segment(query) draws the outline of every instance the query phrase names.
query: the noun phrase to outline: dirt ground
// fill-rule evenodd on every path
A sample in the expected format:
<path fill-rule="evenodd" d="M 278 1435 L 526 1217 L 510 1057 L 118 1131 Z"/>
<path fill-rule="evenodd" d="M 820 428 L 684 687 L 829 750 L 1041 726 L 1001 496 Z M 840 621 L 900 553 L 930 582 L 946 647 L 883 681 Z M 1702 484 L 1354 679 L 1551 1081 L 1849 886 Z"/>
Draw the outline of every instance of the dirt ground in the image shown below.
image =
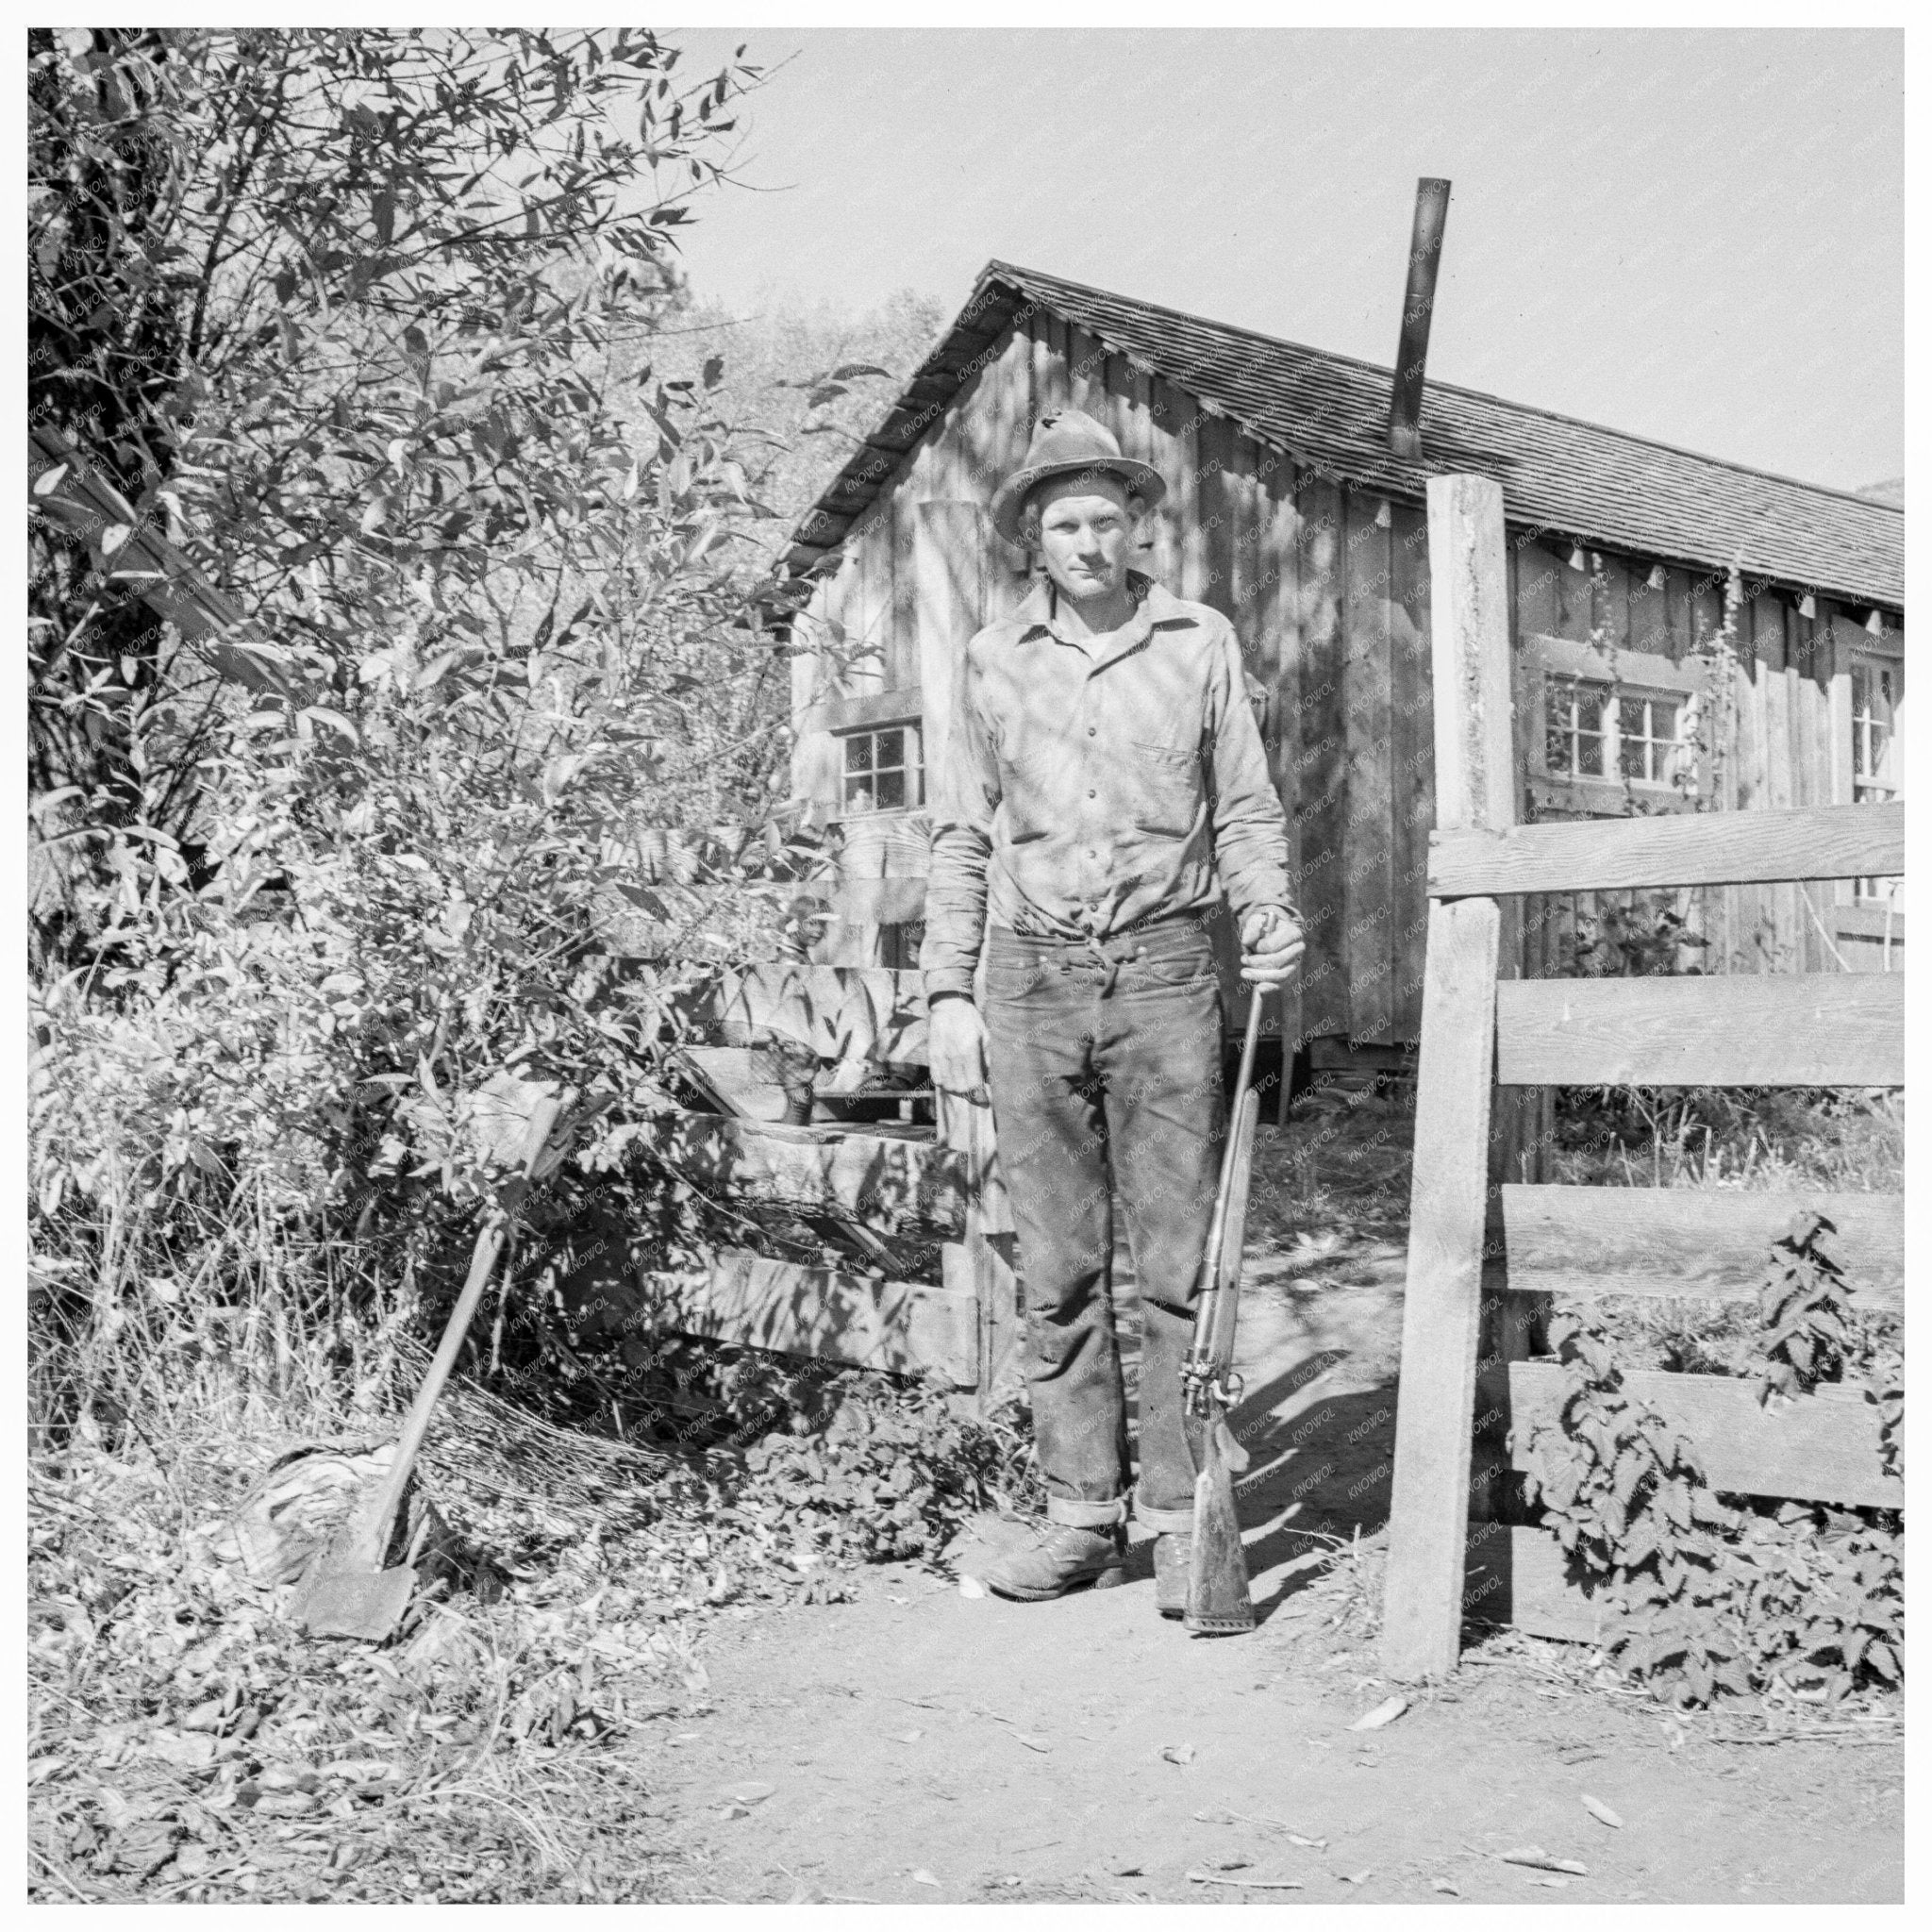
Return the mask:
<path fill-rule="evenodd" d="M 1400 1105 L 1337 1103 L 1329 1139 L 1298 1121 L 1296 1169 L 1270 1128 L 1257 1154 L 1239 1365 L 1250 1392 L 1235 1419 L 1254 1459 L 1240 1498 L 1261 1624 L 1247 1638 L 1197 1640 L 1154 1614 L 1149 1543 L 1137 1538 L 1127 1586 L 1038 1606 L 1007 1603 L 908 1566 L 865 1572 L 855 1602 L 746 1610 L 714 1624 L 705 1645 L 713 1708 L 667 1735 L 652 1775 L 654 1810 L 692 1898 L 897 1902 L 1057 1900 L 1516 1901 L 1880 1902 L 1902 1897 L 1903 1749 L 1896 1724 L 1820 1726 L 1774 1738 L 1762 1717 L 1672 1716 L 1647 1698 L 1595 1680 L 1588 1652 L 1495 1631 L 1474 1645 L 1452 1683 L 1423 1692 L 1387 1727 L 1357 1734 L 1349 1726 L 1391 1691 L 1376 1675 L 1374 1634 L 1398 1360 L 1407 1162 Z M 1587 1869 L 1564 1874 L 1503 1861 L 1501 1855 L 1529 1845 Z M 1586 1794 L 1623 1821 L 1599 1823 Z"/>
<path fill-rule="evenodd" d="M 392 1651 L 316 1645 L 291 1631 L 282 1595 L 252 1587 L 212 1546 L 214 1489 L 129 1442 L 121 1460 L 97 1445 L 39 1474 L 28 1763 L 33 1896 L 105 1902 L 774 1902 L 1170 1901 L 1870 1902 L 1902 1897 L 1903 1746 L 1897 1707 L 1773 1714 L 1744 1704 L 1679 1719 L 1617 1682 L 1588 1649 L 1471 1625 L 1461 1669 L 1374 1731 L 1350 1726 L 1389 1699 L 1375 1648 L 1398 1364 L 1409 1135 L 1401 1102 L 1326 1095 L 1298 1105 L 1291 1138 L 1263 1130 L 1249 1218 L 1237 1427 L 1253 1459 L 1238 1492 L 1260 1624 L 1250 1636 L 1199 1641 L 1154 1615 L 1149 1543 L 1137 1541 L 1126 1587 L 1041 1605 L 1008 1604 L 911 1564 L 842 1572 L 809 1591 L 750 1550 L 710 1548 L 699 1500 L 656 1515 L 626 1515 L 620 1486 L 505 1462 L 491 1481 L 537 1489 L 495 1507 L 498 1546 L 532 1551 L 504 1601 L 450 1605 Z M 954 1555 L 968 1574 L 997 1522 L 972 1532 Z M 1581 1872 L 1506 1862 L 1529 1846 Z"/>

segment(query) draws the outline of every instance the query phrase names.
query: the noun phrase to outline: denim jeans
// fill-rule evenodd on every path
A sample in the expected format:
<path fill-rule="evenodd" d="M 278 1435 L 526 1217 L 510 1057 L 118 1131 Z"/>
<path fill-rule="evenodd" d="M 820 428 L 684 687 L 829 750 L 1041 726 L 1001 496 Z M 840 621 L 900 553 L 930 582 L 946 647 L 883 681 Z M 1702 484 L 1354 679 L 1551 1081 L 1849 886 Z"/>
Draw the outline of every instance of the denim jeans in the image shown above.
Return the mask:
<path fill-rule="evenodd" d="M 1140 1379 L 1140 1474 L 1134 1513 L 1158 1530 L 1190 1526 L 1194 1473 L 1182 1430 L 1181 1369 L 1190 1345 L 1223 1148 L 1222 1002 L 1212 945 L 1202 921 L 1185 915 L 1147 924 L 1105 940 L 1071 941 L 991 930 L 986 982 L 991 1088 L 1003 1174 L 1012 1201 L 1024 1289 L 1026 1372 L 1050 1520 L 1092 1525 L 1120 1519 L 1129 1480 L 1124 1396 L 1111 1297 L 1112 1195 L 1117 1187 L 1124 1210 L 1143 1324 Z"/>

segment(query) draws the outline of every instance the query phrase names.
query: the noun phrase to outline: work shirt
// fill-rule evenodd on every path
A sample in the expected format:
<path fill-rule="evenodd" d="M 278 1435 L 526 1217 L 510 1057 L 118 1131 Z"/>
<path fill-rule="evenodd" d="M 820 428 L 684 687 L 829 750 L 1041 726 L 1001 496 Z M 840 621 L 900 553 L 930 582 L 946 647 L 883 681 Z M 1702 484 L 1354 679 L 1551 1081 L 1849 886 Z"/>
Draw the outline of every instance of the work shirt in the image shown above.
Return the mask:
<path fill-rule="evenodd" d="M 1050 581 L 1035 589 L 1014 617 L 979 630 L 968 643 L 952 726 L 933 774 L 933 834 L 921 963 L 927 995 L 970 993 L 986 922 L 1022 934 L 1105 938 L 1145 919 L 1208 908 L 1225 892 L 1239 915 L 1267 905 L 1290 910 L 1285 818 L 1246 698 L 1239 642 L 1227 619 L 1208 606 L 1180 600 L 1137 571 L 1127 574 L 1134 614 L 1118 631 L 1076 641 L 1057 616 L 1057 592 Z"/>

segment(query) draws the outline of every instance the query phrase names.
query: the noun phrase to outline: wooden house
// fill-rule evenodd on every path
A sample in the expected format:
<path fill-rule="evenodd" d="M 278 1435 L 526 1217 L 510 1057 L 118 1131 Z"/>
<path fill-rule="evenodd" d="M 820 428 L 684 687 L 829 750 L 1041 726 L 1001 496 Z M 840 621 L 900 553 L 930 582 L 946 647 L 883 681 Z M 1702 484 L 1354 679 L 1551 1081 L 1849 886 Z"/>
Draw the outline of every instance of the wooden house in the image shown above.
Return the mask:
<path fill-rule="evenodd" d="M 959 652 L 975 627 L 1009 611 L 1028 589 L 1033 559 L 993 537 L 986 506 L 1044 409 L 1069 401 L 1112 427 L 1124 452 L 1158 466 L 1169 490 L 1143 527 L 1143 566 L 1176 592 L 1225 611 L 1238 629 L 1291 831 L 1291 866 L 1310 941 L 1291 1037 L 1323 1045 L 1412 1042 L 1419 1034 L 1433 763 L 1425 484 L 1432 475 L 1474 471 L 1501 480 L 1507 522 L 1521 817 L 1749 808 L 1895 797 L 1904 696 L 1902 510 L 1436 382 L 1424 387 L 1420 460 L 1391 454 L 1391 371 L 995 261 L 948 332 L 794 533 L 794 791 L 828 832 L 821 963 L 906 969 L 916 964 L 924 877 L 924 771 L 947 728 Z M 1524 919 L 1523 972 L 1885 970 L 1902 962 L 1903 902 L 1895 880 L 1728 888 L 1629 906 L 1598 894 L 1534 904 Z"/>

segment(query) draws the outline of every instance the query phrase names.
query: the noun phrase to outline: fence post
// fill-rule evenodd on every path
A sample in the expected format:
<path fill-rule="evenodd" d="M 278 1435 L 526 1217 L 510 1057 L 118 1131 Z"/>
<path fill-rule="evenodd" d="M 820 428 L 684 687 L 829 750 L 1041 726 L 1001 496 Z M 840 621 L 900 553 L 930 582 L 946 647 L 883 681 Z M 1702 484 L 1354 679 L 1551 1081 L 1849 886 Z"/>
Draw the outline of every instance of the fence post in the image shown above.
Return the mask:
<path fill-rule="evenodd" d="M 1494 1054 L 1494 1019 L 1502 920 L 1495 898 L 1432 901 L 1429 908 L 1401 1365 L 1382 1649 L 1384 1671 L 1403 1679 L 1448 1673 L 1457 1662 L 1462 1608 L 1476 1358 L 1480 1328 Z M 1442 829 L 1513 824 L 1517 791 L 1502 485 L 1489 477 L 1451 475 L 1428 482 L 1437 823 Z"/>

